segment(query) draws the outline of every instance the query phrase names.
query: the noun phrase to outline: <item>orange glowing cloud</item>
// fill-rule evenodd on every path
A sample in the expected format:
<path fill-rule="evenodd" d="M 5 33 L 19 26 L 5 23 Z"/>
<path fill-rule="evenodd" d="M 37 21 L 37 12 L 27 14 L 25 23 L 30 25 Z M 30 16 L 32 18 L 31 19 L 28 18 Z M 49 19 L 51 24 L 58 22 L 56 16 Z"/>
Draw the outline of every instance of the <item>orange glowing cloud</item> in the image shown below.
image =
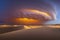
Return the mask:
<path fill-rule="evenodd" d="M 32 24 L 39 23 L 41 21 L 36 19 L 24 18 L 16 18 L 17 22 L 21 24 Z"/>

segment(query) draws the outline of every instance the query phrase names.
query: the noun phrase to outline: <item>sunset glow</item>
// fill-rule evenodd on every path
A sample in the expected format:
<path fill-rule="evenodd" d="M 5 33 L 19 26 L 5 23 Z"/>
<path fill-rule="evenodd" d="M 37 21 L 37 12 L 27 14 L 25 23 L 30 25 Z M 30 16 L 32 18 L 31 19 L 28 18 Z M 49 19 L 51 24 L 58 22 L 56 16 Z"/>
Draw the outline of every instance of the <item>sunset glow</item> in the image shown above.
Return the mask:
<path fill-rule="evenodd" d="M 40 22 L 40 20 L 35 19 L 23 18 L 17 18 L 16 20 L 21 23 L 26 24 L 31 24 Z"/>
<path fill-rule="evenodd" d="M 24 29 L 31 29 L 40 28 L 44 26 L 30 26 L 32 25 L 28 26 L 24 25 Z"/>

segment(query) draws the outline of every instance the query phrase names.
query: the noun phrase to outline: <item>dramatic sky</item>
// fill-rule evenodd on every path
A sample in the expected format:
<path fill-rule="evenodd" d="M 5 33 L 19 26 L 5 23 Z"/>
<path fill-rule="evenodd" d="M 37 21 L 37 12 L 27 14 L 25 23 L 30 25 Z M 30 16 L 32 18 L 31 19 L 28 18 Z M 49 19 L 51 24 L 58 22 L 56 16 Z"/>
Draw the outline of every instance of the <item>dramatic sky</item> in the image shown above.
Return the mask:
<path fill-rule="evenodd" d="M 56 20 L 48 22 L 50 24 L 60 24 L 60 4 L 59 6 L 60 2 L 59 3 L 60 0 L 49 0 L 50 3 L 55 7 L 56 15 Z"/>
<path fill-rule="evenodd" d="M 44 1 L 48 3 L 52 3 L 51 4 L 54 8 L 56 12 L 56 16 L 57 14 L 56 19 L 57 20 L 47 22 L 50 24 L 60 24 L 60 7 L 59 3 L 60 5 L 59 0 L 42 0 L 38 1 L 40 0 L 30 0 L 28 1 L 24 0 L 26 1 L 22 0 L 14 0 L 16 1 L 12 0 L 0 0 L 0 24 L 4 23 L 5 19 L 17 16 L 18 18 L 18 16 L 15 11 L 21 8 L 29 8 L 29 7 L 38 9 L 40 7 L 39 5 L 40 1 L 43 1 Z M 29 1 L 30 1 L 30 2 L 29 3 Z M 34 2 L 34 3 L 33 4 L 33 2 Z M 25 6 L 24 7 L 24 5 L 25 5 Z M 42 6 L 43 6 L 43 5 L 42 4 Z"/>

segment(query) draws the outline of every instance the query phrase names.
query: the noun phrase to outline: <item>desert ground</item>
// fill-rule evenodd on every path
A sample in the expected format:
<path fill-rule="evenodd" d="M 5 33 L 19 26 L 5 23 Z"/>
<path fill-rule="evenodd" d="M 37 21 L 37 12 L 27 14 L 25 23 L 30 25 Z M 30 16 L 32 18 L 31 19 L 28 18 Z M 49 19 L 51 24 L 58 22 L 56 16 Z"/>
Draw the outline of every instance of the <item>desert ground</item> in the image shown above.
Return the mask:
<path fill-rule="evenodd" d="M 0 28 L 0 39 L 2 40 L 6 40 L 4 39 L 9 40 L 15 39 L 13 40 L 17 39 L 15 40 L 26 39 L 44 39 L 42 38 L 47 39 L 56 39 L 60 38 L 60 25 L 56 25 L 58 24 L 54 25 L 47 25 L 43 26 L 45 25 L 34 26 L 36 27 L 32 26 L 24 26 L 24 28 L 20 28 L 19 30 L 19 27 L 11 27 L 10 29 L 5 27 L 2 29 L 6 28 L 7 31 L 5 32 L 3 32 L 1 33 L 2 30 Z M 11 31 L 8 31 L 9 29 Z M 14 30 L 11 30 L 12 29 Z"/>

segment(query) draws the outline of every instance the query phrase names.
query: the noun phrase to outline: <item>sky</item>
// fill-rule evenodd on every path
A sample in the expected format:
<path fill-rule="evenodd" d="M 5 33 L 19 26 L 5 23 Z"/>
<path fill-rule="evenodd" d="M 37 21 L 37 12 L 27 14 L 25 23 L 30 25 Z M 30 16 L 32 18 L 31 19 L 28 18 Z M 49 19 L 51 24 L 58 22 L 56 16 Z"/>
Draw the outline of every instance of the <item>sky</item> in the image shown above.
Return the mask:
<path fill-rule="evenodd" d="M 51 0 L 49 1 L 55 8 L 56 16 L 56 20 L 54 20 L 46 23 L 49 24 L 60 24 L 60 4 L 59 6 L 60 2 L 59 3 L 60 0 Z"/>
<path fill-rule="evenodd" d="M 53 20 L 46 23 L 49 24 L 60 24 L 60 7 L 59 3 L 60 5 L 59 0 L 31 0 L 27 1 L 23 0 L 14 0 L 16 1 L 12 0 L 0 0 L 0 24 L 4 23 L 5 19 L 13 17 L 14 18 L 15 17 L 19 17 L 16 13 L 15 11 L 21 8 L 27 8 L 31 7 L 32 8 L 36 8 L 37 9 L 41 6 L 42 7 L 44 5 L 38 4 L 41 2 L 39 1 L 44 1 L 51 4 L 54 8 L 56 12 L 56 20 Z M 28 7 L 26 7 L 26 6 L 27 6 Z"/>

